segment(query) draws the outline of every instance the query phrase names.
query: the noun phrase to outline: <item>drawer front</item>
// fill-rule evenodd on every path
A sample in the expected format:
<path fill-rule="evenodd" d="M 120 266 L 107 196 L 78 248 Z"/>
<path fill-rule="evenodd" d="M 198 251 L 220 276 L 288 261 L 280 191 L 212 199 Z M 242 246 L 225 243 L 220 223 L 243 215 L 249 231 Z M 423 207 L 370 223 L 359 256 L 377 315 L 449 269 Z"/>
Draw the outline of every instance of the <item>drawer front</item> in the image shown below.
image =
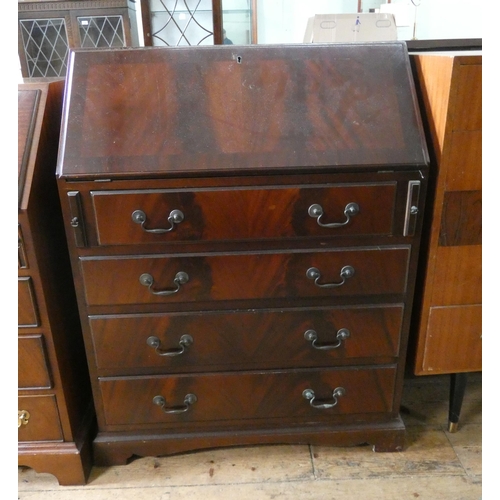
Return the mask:
<path fill-rule="evenodd" d="M 108 258 L 101 257 L 81 258 L 81 264 L 85 287 L 86 300 L 89 305 L 113 305 L 193 302 L 202 301 L 246 300 L 259 299 L 351 296 L 405 293 L 406 287 L 408 263 L 410 251 L 408 247 L 391 248 L 355 250 L 336 250 L 320 252 L 303 251 L 292 253 L 232 254 L 214 254 L 185 257 L 164 255 Z M 341 274 L 350 265 L 351 271 L 348 276 Z M 334 287 L 325 287 L 319 285 L 334 285 Z"/>
<path fill-rule="evenodd" d="M 186 422 L 200 422 L 234 420 L 298 418 L 303 419 L 328 420 L 334 415 L 373 413 L 384 413 L 392 410 L 393 393 L 396 370 L 392 367 L 384 368 L 377 367 L 372 369 L 304 370 L 243 373 L 229 373 L 194 376 L 146 377 L 106 379 L 100 379 L 106 425 L 176 424 Z M 332 397 L 336 388 L 343 388 L 346 394 Z M 314 392 L 314 400 L 307 399 L 303 394 L 307 390 Z M 311 405 L 334 404 L 336 399 L 337 404 L 329 408 L 316 408 Z M 195 395 L 197 401 L 186 399 L 189 394 Z M 173 409 L 177 413 L 166 413 Z"/>
<path fill-rule="evenodd" d="M 48 395 L 46 396 L 22 396 L 18 397 L 18 415 L 19 419 L 18 436 L 18 441 L 62 441 L 63 438 L 55 396 Z"/>
<path fill-rule="evenodd" d="M 18 327 L 35 327 L 40 325 L 37 303 L 32 278 L 28 277 L 18 277 Z"/>
<path fill-rule="evenodd" d="M 52 384 L 45 351 L 42 335 L 34 335 L 30 336 L 24 336 L 18 337 L 18 387 L 21 389 L 36 388 L 50 388 Z"/>
<path fill-rule="evenodd" d="M 398 353 L 403 306 L 396 305 L 383 307 L 332 308 L 297 310 L 274 310 L 222 313 L 224 312 L 181 314 L 183 313 L 90 317 L 90 323 L 97 367 L 110 375 L 138 373 L 138 369 L 160 372 L 202 371 L 232 369 L 280 368 L 330 365 L 337 360 L 357 358 L 395 357 Z"/>
<path fill-rule="evenodd" d="M 184 190 L 126 191 L 97 191 L 91 193 L 95 214 L 98 240 L 100 245 L 123 245 L 149 243 L 168 243 L 178 241 L 267 239 L 288 237 L 362 235 L 387 235 L 392 233 L 396 188 L 396 183 L 378 183 L 380 184 L 357 185 L 349 184 L 330 187 L 276 187 L 245 189 L 210 189 L 191 191 Z M 321 217 L 309 215 L 309 208 L 314 205 L 321 207 L 323 213 Z M 174 211 L 181 211 L 183 220 L 174 221 L 168 217 Z M 318 219 L 321 224 L 340 224 L 334 227 L 323 227 L 318 224 Z M 354 202 L 359 208 L 352 208 Z"/>

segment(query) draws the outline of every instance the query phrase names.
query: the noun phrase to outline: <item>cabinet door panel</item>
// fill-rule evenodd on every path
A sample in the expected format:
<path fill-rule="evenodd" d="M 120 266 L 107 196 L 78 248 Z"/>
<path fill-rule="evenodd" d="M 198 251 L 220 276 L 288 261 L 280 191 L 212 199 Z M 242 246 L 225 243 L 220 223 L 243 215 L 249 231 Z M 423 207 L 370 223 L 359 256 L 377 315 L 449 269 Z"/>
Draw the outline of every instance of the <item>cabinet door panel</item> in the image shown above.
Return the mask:
<path fill-rule="evenodd" d="M 409 247 L 398 248 L 357 250 L 341 250 L 318 252 L 243 254 L 221 254 L 186 257 L 163 255 L 134 258 L 81 258 L 81 264 L 85 285 L 86 298 L 88 305 L 176 303 L 181 302 L 266 299 L 279 298 L 332 297 L 366 295 L 401 294 L 406 290 Z M 179 272 L 185 273 L 189 279 L 185 284 L 176 284 L 175 280 Z M 350 265 L 354 271 L 353 277 L 344 278 L 341 271 Z M 317 280 L 308 277 L 307 273 L 311 268 L 318 269 L 320 276 Z M 148 275 L 149 286 L 140 280 L 143 275 Z M 318 286 L 334 284 L 334 288 Z M 157 295 L 166 291 L 169 295 Z"/>

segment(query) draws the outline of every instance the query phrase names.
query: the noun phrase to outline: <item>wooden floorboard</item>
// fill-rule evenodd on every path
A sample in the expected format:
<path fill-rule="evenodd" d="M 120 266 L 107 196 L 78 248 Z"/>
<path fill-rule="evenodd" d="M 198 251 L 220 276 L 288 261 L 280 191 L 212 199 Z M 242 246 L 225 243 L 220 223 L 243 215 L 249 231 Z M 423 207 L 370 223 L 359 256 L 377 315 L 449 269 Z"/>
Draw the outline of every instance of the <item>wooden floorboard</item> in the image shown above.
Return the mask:
<path fill-rule="evenodd" d="M 401 453 L 374 453 L 368 445 L 350 448 L 292 445 L 239 447 L 196 452 L 167 457 L 151 457 L 139 458 L 124 466 L 93 467 L 87 486 L 59 486 L 54 476 L 22 467 L 18 469 L 18 500 L 25 500 L 171 500 L 263 500 L 280 498 L 294 500 L 360 500 L 480 500 L 482 496 L 482 374 L 471 374 L 464 399 L 459 431 L 452 434 L 447 432 L 448 392 L 449 376 L 416 377 L 405 381 L 402 416 L 407 426 L 407 448 Z"/>

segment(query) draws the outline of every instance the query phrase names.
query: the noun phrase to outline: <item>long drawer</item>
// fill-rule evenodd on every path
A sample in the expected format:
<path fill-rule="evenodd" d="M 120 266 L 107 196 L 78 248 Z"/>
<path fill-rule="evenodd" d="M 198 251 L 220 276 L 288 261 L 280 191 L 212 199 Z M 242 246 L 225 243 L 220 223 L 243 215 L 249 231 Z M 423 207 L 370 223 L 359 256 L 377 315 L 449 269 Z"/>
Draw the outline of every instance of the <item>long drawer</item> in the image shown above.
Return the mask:
<path fill-rule="evenodd" d="M 349 415 L 369 413 L 383 413 L 391 411 L 396 370 L 392 367 L 335 369 L 226 373 L 213 374 L 116 378 L 104 378 L 99 380 L 106 424 L 112 426 L 126 425 L 177 424 L 185 422 L 217 422 L 243 419 L 247 420 L 296 418 L 328 421 L 334 415 Z"/>
<path fill-rule="evenodd" d="M 94 316 L 89 319 L 97 366 L 101 374 L 112 375 L 140 373 L 191 372 L 238 369 L 277 368 L 320 366 L 330 365 L 336 361 L 363 358 L 396 357 L 399 349 L 399 336 L 403 312 L 403 305 L 378 307 L 327 308 L 224 312 L 149 314 L 110 316 Z"/>
<path fill-rule="evenodd" d="M 98 241 L 100 245 L 124 245 L 148 243 L 167 243 L 175 241 L 270 239 L 287 237 L 361 235 L 392 235 L 397 183 L 393 182 L 367 184 L 342 184 L 331 186 L 276 186 L 253 188 L 220 188 L 189 190 L 95 191 L 91 193 L 96 222 Z M 324 227 L 319 224 L 334 225 L 333 227 Z"/>
<path fill-rule="evenodd" d="M 162 255 L 111 257 L 85 257 L 80 260 L 84 281 L 87 305 L 115 305 L 212 301 L 320 297 L 401 294 L 406 290 L 408 265 L 410 253 L 409 247 L 386 248 L 377 247 L 365 249 L 338 249 L 320 252 L 311 251 L 223 254 L 195 254 L 190 256 Z"/>

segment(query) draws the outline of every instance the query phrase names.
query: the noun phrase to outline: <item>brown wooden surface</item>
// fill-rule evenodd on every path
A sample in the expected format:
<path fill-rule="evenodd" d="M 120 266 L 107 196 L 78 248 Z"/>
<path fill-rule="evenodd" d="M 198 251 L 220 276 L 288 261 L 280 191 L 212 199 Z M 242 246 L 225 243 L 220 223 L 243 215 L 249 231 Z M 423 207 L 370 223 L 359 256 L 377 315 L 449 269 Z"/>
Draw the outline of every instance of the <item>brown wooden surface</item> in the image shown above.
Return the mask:
<path fill-rule="evenodd" d="M 19 158 L 24 158 L 26 173 L 22 180 L 18 205 L 19 261 L 18 267 L 19 297 L 18 304 L 19 326 L 18 358 L 19 410 L 29 410 L 29 424 L 19 427 L 18 464 L 39 467 L 43 472 L 45 463 L 62 483 L 83 479 L 89 472 L 90 455 L 61 459 L 67 453 L 78 453 L 75 442 L 90 441 L 92 408 L 89 378 L 84 352 L 75 294 L 56 185 L 55 174 L 64 84 L 63 80 L 48 82 L 19 84 L 19 105 L 23 106 L 25 96 L 36 92 L 38 100 L 31 113 L 20 113 L 19 141 Z M 31 120 L 32 136 L 26 134 L 26 120 Z M 50 446 L 42 446 L 45 441 L 51 441 Z"/>
<path fill-rule="evenodd" d="M 100 316 L 89 318 L 99 375 L 111 375 L 141 373 L 182 372 L 199 372 L 216 370 L 296 367 L 305 366 L 327 366 L 335 363 L 350 362 L 358 357 L 369 361 L 374 358 L 394 358 L 399 350 L 399 339 L 403 310 L 401 306 L 381 307 L 323 308 L 317 309 L 194 313 L 180 313 L 145 315 Z M 327 350 L 316 349 L 304 337 L 305 332 L 311 329 L 316 331 L 319 345 L 337 345 L 337 331 L 346 327 L 351 335 L 337 347 Z M 180 335 L 191 335 L 193 342 L 182 355 L 167 356 L 159 354 L 179 347 Z M 160 342 L 159 353 L 145 343 L 150 336 L 156 336 Z"/>
<path fill-rule="evenodd" d="M 183 376 L 99 379 L 105 408 L 105 420 L 108 427 L 130 425 L 161 424 L 166 427 L 181 423 L 187 429 L 191 422 L 209 422 L 217 427 L 224 421 L 265 419 L 267 424 L 276 419 L 292 420 L 300 418 L 315 422 L 329 422 L 336 415 L 372 413 L 386 413 L 391 411 L 395 374 L 394 368 L 375 368 L 369 369 L 298 371 L 275 371 L 264 373 L 232 373 Z M 184 397 L 192 392 L 199 399 L 186 412 L 178 414 L 168 414 L 152 402 L 155 396 L 160 395 L 166 399 L 166 408 L 183 406 Z M 302 395 L 303 390 L 312 389 L 318 398 L 317 404 L 333 402 L 332 393 L 336 387 L 344 387 L 346 394 L 338 398 L 338 403 L 333 408 L 325 409 L 313 408 Z"/>
<path fill-rule="evenodd" d="M 281 189 L 277 186 L 271 186 L 266 189 L 199 190 L 195 191 L 101 191 L 93 192 L 92 200 L 96 216 L 98 237 L 100 245 L 115 245 L 179 241 L 261 239 L 323 235 L 333 236 L 392 234 L 396 187 L 396 183 L 372 184 L 364 185 L 340 185 L 329 188 L 321 186 L 301 186 Z M 145 229 L 167 229 L 171 226 L 167 219 L 173 209 L 182 210 L 185 219 L 169 233 L 157 234 L 145 232 L 140 225 L 133 222 L 131 215 L 136 210 L 142 210 L 146 215 Z M 346 221 L 344 211 L 347 205 L 353 202 L 359 205 L 359 213 L 353 216 L 347 225 L 335 228 L 321 228 L 315 218 L 308 216 L 309 206 L 319 203 L 323 209 L 322 223 L 342 223 Z"/>
<path fill-rule="evenodd" d="M 408 248 L 398 248 L 313 252 L 209 255 L 205 256 L 172 256 L 159 254 L 150 257 L 108 258 L 86 258 L 81 260 L 82 275 L 84 280 L 86 301 L 89 306 L 139 304 L 162 304 L 193 303 L 211 301 L 246 300 L 281 298 L 297 299 L 311 297 L 330 297 L 402 294 L 406 292 L 409 252 Z M 189 280 L 177 293 L 170 295 L 155 295 L 138 281 L 141 275 L 148 272 L 154 279 L 153 292 L 176 289 L 173 280 L 178 272 L 187 272 Z M 349 265 L 355 269 L 355 274 L 341 286 L 333 288 L 321 288 L 315 285 L 314 281 L 306 277 L 307 270 L 313 266 L 321 272 L 319 283 L 341 283 L 340 273 L 342 268 Z"/>
<path fill-rule="evenodd" d="M 425 257 L 422 261 L 418 305 L 415 311 L 413 342 L 415 349 L 414 372 L 418 374 L 467 372 L 481 369 L 481 337 L 477 311 L 481 311 L 482 291 L 482 201 L 481 183 L 482 175 L 481 133 L 482 111 L 482 55 L 432 54 L 412 56 L 429 138 L 433 146 L 431 154 L 435 161 L 434 196 L 426 217 L 426 238 Z"/>
<path fill-rule="evenodd" d="M 70 76 L 57 175 L 83 328 L 99 429 L 94 445 L 97 461 L 121 463 L 133 454 L 162 454 L 223 445 L 289 442 L 324 442 L 328 444 L 373 443 L 378 450 L 401 450 L 405 431 L 399 418 L 403 370 L 428 173 L 428 158 L 404 43 L 387 44 L 316 45 L 76 51 Z M 341 352 L 312 352 L 302 329 L 311 321 L 330 326 L 341 318 L 351 323 L 352 335 Z M 337 414 L 317 413 L 301 395 L 306 382 L 317 382 L 321 400 L 330 396 L 340 373 L 353 383 L 355 396 Z M 358 202 L 361 210 L 341 232 L 320 227 L 306 212 L 312 203 L 324 204 L 326 222 L 342 218 L 346 203 Z M 164 390 L 168 404 L 180 405 L 188 390 L 201 392 L 196 412 L 168 416 L 152 403 L 151 390 Z M 146 339 L 156 334 L 162 344 L 174 346 L 186 332 L 195 339 L 186 354 L 161 365 Z M 131 221 L 132 212 L 140 208 L 147 214 L 147 228 L 161 227 L 173 208 L 182 209 L 187 217 L 170 233 L 152 236 Z M 319 283 L 339 283 L 342 266 L 353 265 L 356 274 L 337 288 L 319 288 L 305 273 L 312 266 L 320 269 Z M 151 293 L 171 289 L 176 272 L 187 272 L 190 280 L 168 297 Z M 154 279 L 151 291 L 138 280 L 144 272 Z M 353 341 L 355 331 L 363 331 L 363 345 Z M 415 232 L 405 233 L 406 221 L 415 222 Z M 421 187 L 418 199 L 409 195 L 413 185 Z"/>
<path fill-rule="evenodd" d="M 76 51 L 72 63 L 72 88 L 66 106 L 77 119 L 64 120 L 62 125 L 65 141 L 59 166 L 59 175 L 67 178 L 125 176 L 140 176 L 146 171 L 152 176 L 178 176 L 193 173 L 220 173 L 237 169 L 240 173 L 275 170 L 286 170 L 343 165 L 359 166 L 396 164 L 401 168 L 427 163 L 426 147 L 420 139 L 420 125 L 403 43 L 373 44 L 352 45 L 250 46 L 228 46 L 185 48 L 148 47 L 131 50 Z"/>
<path fill-rule="evenodd" d="M 33 282 L 32 278 L 28 276 L 29 277 L 22 277 L 18 278 L 18 325 L 21 327 L 35 327 L 40 324 L 36 296 L 33 286 Z"/>
<path fill-rule="evenodd" d="M 25 410 L 29 412 L 30 416 L 27 424 L 18 428 L 18 441 L 63 441 L 63 434 L 59 423 L 60 421 L 55 395 L 42 395 L 40 396 L 18 396 L 18 407 L 19 411 Z"/>
<path fill-rule="evenodd" d="M 444 373 L 478 371 L 482 370 L 482 354 L 481 350 L 482 326 L 482 305 L 465 305 L 458 306 L 432 307 L 429 315 L 428 332 L 426 340 L 426 348 L 423 363 L 423 369 L 431 373 Z"/>
<path fill-rule="evenodd" d="M 33 335 L 31 336 L 25 335 L 18 338 L 18 387 L 22 389 L 37 388 L 50 388 L 52 384 L 46 357 L 44 343 L 42 335 Z"/>

